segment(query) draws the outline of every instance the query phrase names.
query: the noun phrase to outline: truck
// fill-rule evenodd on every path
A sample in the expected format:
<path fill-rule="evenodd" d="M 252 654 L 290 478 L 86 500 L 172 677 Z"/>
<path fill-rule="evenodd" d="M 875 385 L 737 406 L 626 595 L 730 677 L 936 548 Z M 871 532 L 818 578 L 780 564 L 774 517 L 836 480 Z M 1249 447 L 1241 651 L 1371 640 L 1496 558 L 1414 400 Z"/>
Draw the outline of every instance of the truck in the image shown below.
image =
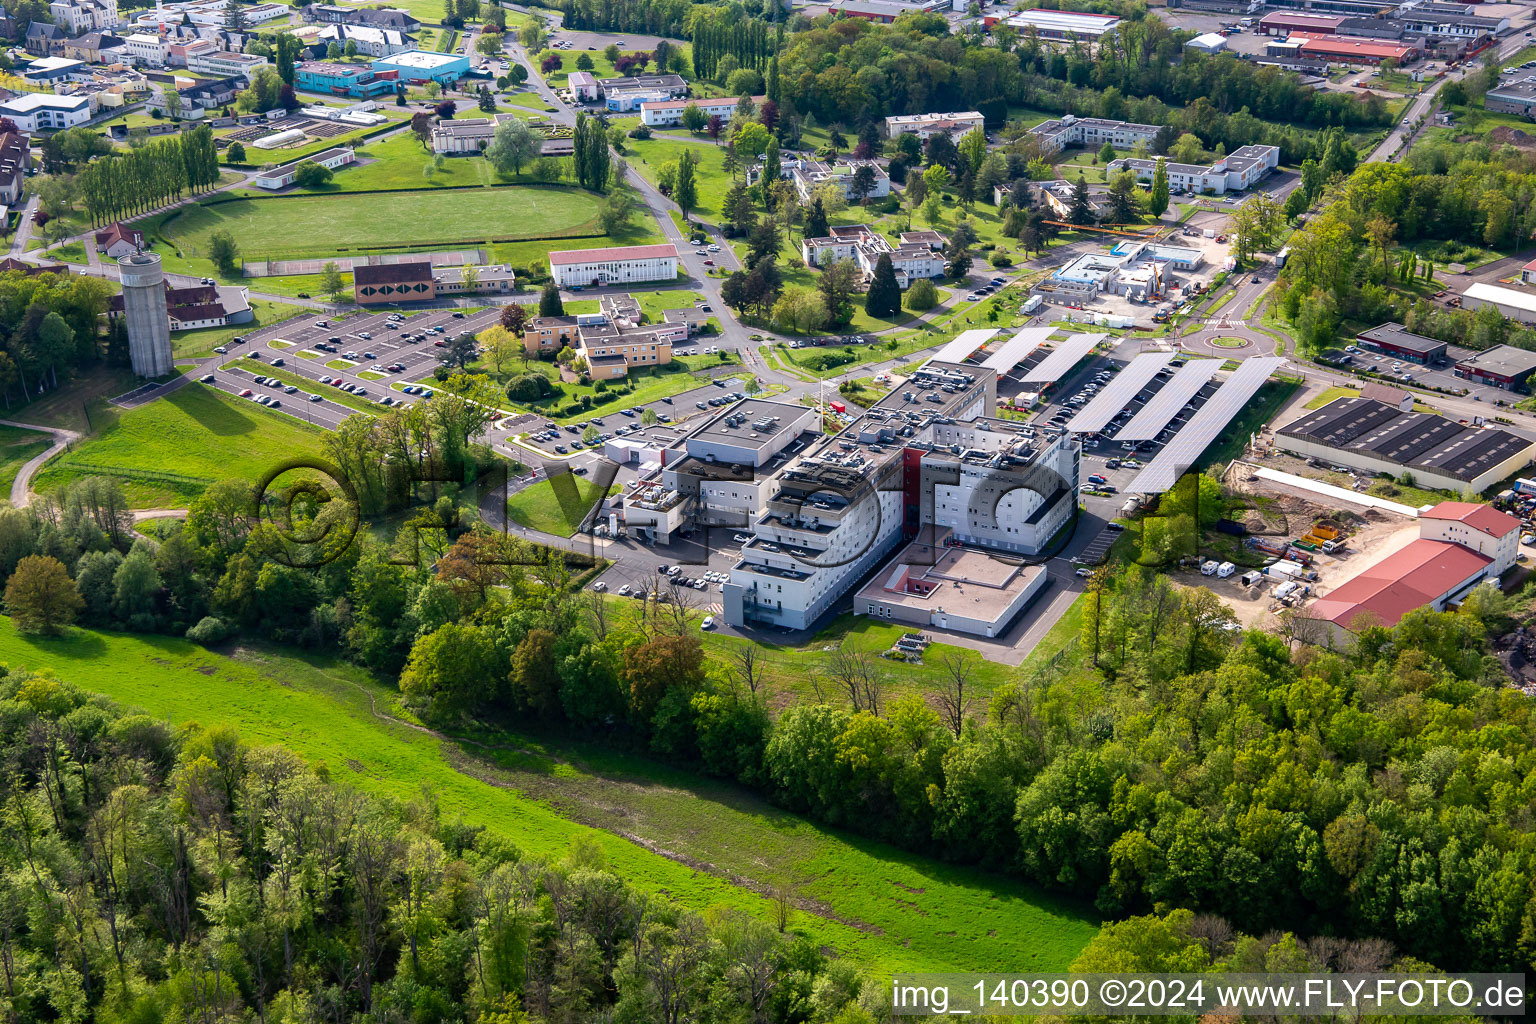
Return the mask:
<path fill-rule="evenodd" d="M 1038 295 L 1032 295 L 1019 307 L 1019 312 L 1024 315 L 1032 315 L 1039 311 L 1044 303 L 1043 297 Z"/>
<path fill-rule="evenodd" d="M 1235 564 L 1229 561 L 1223 561 L 1217 566 L 1216 575 L 1220 578 L 1227 578 L 1235 573 Z"/>
<path fill-rule="evenodd" d="M 1347 541 L 1343 538 L 1326 541 L 1321 548 L 1325 553 L 1332 554 L 1337 554 L 1345 550 Z"/>

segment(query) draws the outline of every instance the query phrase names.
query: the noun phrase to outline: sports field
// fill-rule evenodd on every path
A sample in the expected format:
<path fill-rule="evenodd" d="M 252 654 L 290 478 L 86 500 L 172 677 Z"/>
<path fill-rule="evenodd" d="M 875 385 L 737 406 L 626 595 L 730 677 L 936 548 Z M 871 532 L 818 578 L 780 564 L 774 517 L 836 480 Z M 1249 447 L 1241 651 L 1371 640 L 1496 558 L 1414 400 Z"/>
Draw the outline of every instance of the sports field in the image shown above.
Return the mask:
<path fill-rule="evenodd" d="M 221 229 L 233 233 L 244 256 L 263 258 L 307 255 L 332 256 L 361 248 L 380 249 L 593 233 L 598 201 L 590 194 L 576 189 L 521 185 L 436 192 L 424 191 L 367 195 L 342 194 L 242 200 L 191 207 L 166 219 L 161 232 L 188 257 L 207 255 L 208 238 Z"/>
<path fill-rule="evenodd" d="M 1098 928 L 1088 915 L 1005 879 L 943 864 L 820 828 L 768 805 L 749 793 L 636 758 L 577 746 L 550 746 L 528 736 L 499 735 L 494 753 L 439 737 L 388 716 L 395 693 L 352 665 L 270 649 L 241 649 L 229 658 L 177 639 L 76 630 L 60 640 L 21 636 L 0 617 L 0 662 L 32 669 L 52 668 L 61 678 L 174 722 L 233 723 L 249 743 L 284 743 L 313 763 L 324 763 L 335 780 L 405 801 L 430 788 L 446 820 L 490 827 L 533 855 L 562 857 L 577 837 L 593 837 L 613 869 L 644 891 L 663 892 L 691 911 L 738 907 L 772 921 L 772 901 L 761 893 L 784 879 L 792 884 L 799 909 L 791 914 L 790 929 L 874 971 L 1063 971 Z"/>
<path fill-rule="evenodd" d="M 90 413 L 94 433 L 45 466 L 35 479 L 33 489 L 44 492 L 86 475 L 110 475 L 121 477 L 132 508 L 181 507 L 217 480 L 238 477 L 257 480 L 277 463 L 318 451 L 321 432 L 288 417 L 198 383 L 191 383 L 160 399 L 135 409 L 124 410 L 105 402 L 93 403 Z"/>

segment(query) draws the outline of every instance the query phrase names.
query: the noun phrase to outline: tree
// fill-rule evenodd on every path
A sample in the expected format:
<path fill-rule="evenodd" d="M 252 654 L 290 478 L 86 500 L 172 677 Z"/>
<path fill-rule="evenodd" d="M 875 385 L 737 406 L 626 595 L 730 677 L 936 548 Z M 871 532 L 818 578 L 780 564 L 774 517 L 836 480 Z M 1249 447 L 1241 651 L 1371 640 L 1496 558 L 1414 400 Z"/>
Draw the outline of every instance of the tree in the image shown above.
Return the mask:
<path fill-rule="evenodd" d="M 615 191 L 608 196 L 599 212 L 599 222 L 604 232 L 610 236 L 617 236 L 631 225 L 634 209 L 634 202 L 628 193 Z"/>
<path fill-rule="evenodd" d="M 926 278 L 921 278 L 911 283 L 908 289 L 905 300 L 907 308 L 915 312 L 922 312 L 935 308 L 939 302 L 938 290 L 932 281 Z"/>
<path fill-rule="evenodd" d="M 852 177 L 849 190 L 851 198 L 856 202 L 864 203 L 875 189 L 876 183 L 876 177 L 874 169 L 870 164 L 859 164 Z"/>
<path fill-rule="evenodd" d="M 795 333 L 811 333 L 823 327 L 827 320 L 827 308 L 822 296 L 812 289 L 800 287 L 792 287 L 785 290 L 773 307 L 772 314 L 774 322 L 782 328 Z"/>
<path fill-rule="evenodd" d="M 322 268 L 320 286 L 322 293 L 330 296 L 333 302 L 339 302 L 345 291 L 345 286 L 342 275 L 335 261 L 327 261 Z"/>
<path fill-rule="evenodd" d="M 968 251 L 963 245 L 959 244 L 958 239 L 952 238 L 945 252 L 946 258 L 950 265 L 949 276 L 953 279 L 958 280 L 968 276 L 972 263 L 972 259 Z"/>
<path fill-rule="evenodd" d="M 495 98 L 488 86 L 482 84 L 478 92 L 477 106 L 481 112 L 489 114 L 494 114 L 496 109 L 496 103 Z"/>
<path fill-rule="evenodd" d="M 539 317 L 545 317 L 564 316 L 563 302 L 558 288 L 553 282 L 549 282 L 544 287 L 541 293 L 539 305 Z"/>
<path fill-rule="evenodd" d="M 476 42 L 475 48 L 477 52 L 485 56 L 496 56 L 502 53 L 503 46 L 500 34 L 486 31 L 482 33 Z M 588 60 L 589 67 L 581 70 L 590 70 L 590 58 Z"/>
<path fill-rule="evenodd" d="M 807 214 L 803 234 L 807 238 L 821 238 L 828 237 L 830 233 L 827 214 L 821 198 L 817 197 L 813 201 Z"/>
<path fill-rule="evenodd" d="M 1106 141 L 1097 154 L 1097 159 L 1100 164 L 1106 165 L 1116 159 L 1116 153 L 1111 142 Z"/>
<path fill-rule="evenodd" d="M 6 586 L 4 597 L 6 612 L 14 619 L 21 632 L 56 634 L 72 624 L 83 606 L 83 602 L 62 562 L 48 555 L 28 555 L 19 561 Z"/>
<path fill-rule="evenodd" d="M 410 130 L 425 151 L 430 151 L 433 128 L 432 115 L 420 111 L 413 114 L 410 120 Z"/>
<path fill-rule="evenodd" d="M 823 267 L 817 283 L 818 289 L 824 298 L 832 327 L 840 327 L 851 322 L 854 310 L 852 298 L 857 292 L 862 281 L 862 271 L 853 259 L 832 261 Z"/>
<path fill-rule="evenodd" d="M 349 38 L 346 43 L 344 49 L 344 54 L 347 59 L 355 58 L 358 54 L 358 47 L 355 40 Z"/>
<path fill-rule="evenodd" d="M 537 18 L 530 18 L 519 32 L 519 40 L 527 52 L 531 54 L 543 48 L 547 35 L 542 22 Z"/>
<path fill-rule="evenodd" d="M 1161 218 L 1168 208 L 1170 196 L 1166 160 L 1160 157 L 1156 163 L 1153 179 L 1147 205 L 1148 210 L 1155 218 Z"/>
<path fill-rule="evenodd" d="M 239 248 L 232 233 L 225 229 L 221 229 L 210 236 L 208 244 L 209 248 L 209 257 L 221 273 L 226 277 L 235 275 L 237 271 L 237 262 L 239 255 Z"/>
<path fill-rule="evenodd" d="M 874 273 L 866 295 L 865 312 L 873 318 L 883 318 L 894 317 L 900 313 L 901 301 L 901 292 L 888 253 L 881 253 L 877 261 Z"/>
<path fill-rule="evenodd" d="M 1138 198 L 1135 174 L 1127 170 L 1117 175 L 1111 186 L 1109 194 L 1110 207 L 1109 218 L 1112 223 L 1123 224 L 1135 222 L 1138 217 Z"/>
<path fill-rule="evenodd" d="M 1089 191 L 1084 176 L 1080 175 L 1074 187 L 1068 215 L 1069 222 L 1076 225 L 1088 225 L 1093 223 L 1095 219 L 1089 197 Z"/>
<path fill-rule="evenodd" d="M 697 186 L 694 171 L 696 159 L 686 148 L 678 159 L 678 171 L 672 197 L 686 219 L 697 203 Z"/>
<path fill-rule="evenodd" d="M 578 56 L 576 65 L 578 70 L 585 71 L 592 71 L 595 65 L 590 55 L 583 53 Z"/>
<path fill-rule="evenodd" d="M 542 139 L 523 119 L 511 118 L 499 125 L 491 141 L 484 154 L 499 176 L 508 177 L 520 174 L 523 166 L 537 158 L 542 150 Z"/>
<path fill-rule="evenodd" d="M 228 163 L 237 164 L 244 163 L 246 159 L 246 154 L 244 146 L 239 141 L 234 141 L 229 144 L 225 151 L 225 158 Z"/>
<path fill-rule="evenodd" d="M 524 305 L 513 303 L 502 307 L 499 320 L 502 327 L 521 337 L 528 317 L 528 308 Z"/>
<path fill-rule="evenodd" d="M 705 127 L 709 119 L 703 110 L 695 104 L 690 103 L 684 107 L 681 116 L 682 125 L 691 133 L 698 133 Z"/>
<path fill-rule="evenodd" d="M 764 208 L 773 210 L 773 187 L 781 181 L 782 170 L 777 139 L 770 138 L 766 148 L 760 170 L 760 189 Z"/>
<path fill-rule="evenodd" d="M 1168 154 L 1175 162 L 1192 164 L 1199 162 L 1204 151 L 1203 145 L 1199 137 L 1190 133 L 1185 133 L 1180 135 L 1174 145 L 1169 149 Z"/>
<path fill-rule="evenodd" d="M 295 170 L 295 184 L 304 188 L 317 188 L 329 183 L 333 177 L 333 171 L 311 160 L 304 160 L 299 163 Z"/>

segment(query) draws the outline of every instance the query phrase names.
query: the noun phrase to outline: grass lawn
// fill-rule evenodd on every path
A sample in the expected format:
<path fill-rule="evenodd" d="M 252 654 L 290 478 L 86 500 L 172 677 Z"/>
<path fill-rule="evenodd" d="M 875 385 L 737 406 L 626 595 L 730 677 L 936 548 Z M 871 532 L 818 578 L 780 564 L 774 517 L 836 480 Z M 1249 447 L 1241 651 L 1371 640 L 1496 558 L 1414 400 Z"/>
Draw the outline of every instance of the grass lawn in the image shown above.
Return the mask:
<path fill-rule="evenodd" d="M 406 132 L 373 142 L 357 151 L 358 163 L 338 171 L 332 182 L 315 189 L 293 189 L 294 194 L 322 194 L 387 189 L 430 189 L 456 186 L 492 184 L 496 179 L 490 164 L 481 156 L 446 157 L 441 169 L 436 169 L 432 154 L 424 150 L 413 134 Z M 435 167 L 429 176 L 424 169 L 429 166 Z M 245 194 L 258 195 L 254 190 Z"/>
<path fill-rule="evenodd" d="M 26 462 L 47 450 L 51 443 L 50 436 L 42 432 L 13 427 L 0 426 L 0 498 L 8 498 L 12 484 L 21 468 Z"/>
<path fill-rule="evenodd" d="M 195 382 L 147 405 L 126 411 L 99 399 L 89 410 L 95 431 L 69 451 L 48 463 L 36 478 L 35 489 L 44 492 L 86 475 L 112 475 L 122 478 L 131 507 L 181 507 L 215 481 L 230 478 L 258 479 L 276 464 L 318 450 L 319 431 L 280 414 Z"/>
<path fill-rule="evenodd" d="M 572 474 L 557 476 L 557 482 L 538 482 L 509 497 L 507 511 L 512 521 L 525 528 L 566 537 L 573 535 L 600 496 L 598 485 Z M 618 492 L 621 485 L 613 484 L 608 492 L 608 496 Z"/>
<path fill-rule="evenodd" d="M 172 335 L 173 354 L 176 359 L 212 356 L 214 347 L 225 345 L 236 336 L 243 336 L 264 327 L 310 312 L 307 307 L 264 300 L 251 300 L 251 306 L 255 318 L 250 322 L 224 327 L 213 327 L 177 332 Z"/>
<path fill-rule="evenodd" d="M 194 257 L 207 252 L 209 237 L 219 230 L 229 230 L 238 235 L 245 258 L 295 257 L 304 255 L 333 256 L 355 250 L 484 242 L 494 238 L 558 237 L 591 232 L 598 205 L 593 195 L 577 189 L 540 186 L 516 186 L 505 188 L 395 194 L 383 203 L 369 195 L 298 196 L 293 198 L 245 199 L 186 208 L 168 215 L 155 232 L 174 245 L 179 253 Z"/>
<path fill-rule="evenodd" d="M 228 657 L 176 639 L 75 630 L 59 640 L 22 636 L 0 619 L 0 661 L 34 670 L 53 669 L 60 677 L 171 722 L 230 723 L 252 744 L 283 743 L 314 764 L 325 764 L 334 779 L 395 801 L 412 799 L 426 785 L 440 804 L 445 820 L 491 828 L 531 854 L 560 860 L 581 836 L 597 841 L 612 869 L 644 892 L 663 893 L 693 913 L 735 907 L 772 921 L 772 903 L 760 894 L 782 879 L 791 881 L 804 908 L 791 913 L 790 929 L 865 968 L 880 971 L 1063 970 L 1097 930 L 1090 914 L 999 877 L 942 864 L 818 827 L 772 807 L 748 791 L 591 746 L 508 734 L 483 737 L 500 743 L 494 752 L 442 738 L 389 715 L 396 692 L 355 667 L 321 656 L 300 656 L 276 648 L 238 648 Z M 633 841 L 606 831 L 621 824 Z"/>
<path fill-rule="evenodd" d="M 303 394 L 322 394 L 332 402 L 369 415 L 375 415 L 382 410 L 378 405 L 365 399 L 359 399 L 339 388 L 333 388 L 289 372 L 283 368 L 274 368 L 258 360 L 243 358 L 224 365 L 224 369 L 235 368 L 242 369 L 257 375 L 281 380 L 286 384 L 298 386 L 301 392 L 294 398 L 302 402 L 308 400 L 301 398 Z"/>
<path fill-rule="evenodd" d="M 46 259 L 80 265 L 88 264 L 88 257 L 83 243 L 79 241 L 71 241 L 55 247 L 45 253 Z M 31 239 L 28 244 L 29 252 L 35 248 L 41 248 L 42 243 L 36 239 Z M 33 242 L 39 243 L 34 247 Z"/>
<path fill-rule="evenodd" d="M 694 170 L 697 189 L 697 203 L 691 215 L 695 218 L 719 222 L 726 192 L 731 187 L 731 176 L 724 171 L 722 163 L 726 151 L 724 146 L 711 145 L 707 136 L 698 136 L 702 143 L 680 141 L 658 134 L 647 140 L 626 139 L 627 159 L 632 167 L 655 186 L 662 166 L 676 163 L 685 150 L 699 160 Z"/>
<path fill-rule="evenodd" d="M 1304 409 L 1313 410 L 1320 408 L 1341 397 L 1358 397 L 1359 389 L 1342 386 L 1334 386 L 1328 388 L 1320 394 L 1304 404 Z"/>

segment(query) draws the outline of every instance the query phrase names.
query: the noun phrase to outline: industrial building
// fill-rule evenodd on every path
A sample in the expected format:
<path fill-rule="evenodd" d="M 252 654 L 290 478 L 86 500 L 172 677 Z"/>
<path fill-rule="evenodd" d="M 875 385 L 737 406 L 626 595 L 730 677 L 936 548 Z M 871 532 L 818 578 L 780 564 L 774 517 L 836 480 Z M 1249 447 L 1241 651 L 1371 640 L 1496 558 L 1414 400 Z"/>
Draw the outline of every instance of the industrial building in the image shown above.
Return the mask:
<path fill-rule="evenodd" d="M 673 244 L 658 244 L 581 250 L 552 251 L 549 255 L 551 274 L 555 284 L 560 287 L 625 284 L 652 281 L 672 281 L 677 277 L 678 253 Z"/>
<path fill-rule="evenodd" d="M 1368 473 L 1398 477 L 1407 472 L 1419 485 L 1454 491 L 1482 491 L 1528 466 L 1536 454 L 1536 442 L 1501 429 L 1476 428 L 1431 413 L 1403 412 L 1399 407 L 1361 397 L 1341 397 L 1275 431 L 1274 445 L 1295 454 Z"/>
<path fill-rule="evenodd" d="M 1482 282 L 1478 282 L 1469 286 L 1462 295 L 1464 309 L 1475 309 L 1490 305 L 1496 308 L 1505 317 L 1529 324 L 1536 323 L 1536 297 L 1528 293 Z"/>
<path fill-rule="evenodd" d="M 1360 333 L 1356 340 L 1361 346 L 1395 358 L 1425 365 L 1431 365 L 1446 359 L 1448 348 L 1446 343 L 1412 333 L 1400 324 L 1387 323 Z"/>
<path fill-rule="evenodd" d="M 1503 80 L 1485 93 L 1484 103 L 1486 110 L 1531 118 L 1536 117 L 1536 74 L 1523 74 L 1518 77 Z"/>
<path fill-rule="evenodd" d="M 470 72 L 471 66 L 470 58 L 466 55 L 412 50 L 409 50 L 374 59 L 371 63 L 372 71 L 380 77 L 390 77 L 391 73 L 397 80 L 409 84 L 420 85 L 432 80 L 442 85 L 451 85 Z"/>
<path fill-rule="evenodd" d="M 1483 351 L 1478 352 L 1458 361 L 1455 366 L 1455 375 L 1478 383 L 1510 390 L 1529 391 L 1529 378 L 1536 369 L 1536 352 L 1505 345 L 1498 345 Z"/>
<path fill-rule="evenodd" d="M 1440 611 L 1457 602 L 1484 580 L 1496 580 L 1515 564 L 1520 526 L 1519 520 L 1484 504 L 1445 501 L 1419 514 L 1419 538 L 1317 599 L 1306 611 L 1307 617 L 1325 624 L 1328 646 L 1345 646 L 1353 634 L 1368 626 L 1394 627 L 1407 613 L 1424 607 Z"/>
<path fill-rule="evenodd" d="M 1411 43 L 1338 36 L 1310 38 L 1302 42 L 1299 49 L 1302 56 L 1324 59 L 1335 63 L 1375 65 L 1386 59 L 1392 59 L 1400 66 L 1418 60 L 1421 48 Z"/>
<path fill-rule="evenodd" d="M 1042 40 L 1064 41 L 1079 40 L 1096 40 L 1117 30 L 1120 17 L 1110 15 L 1039 9 L 1034 9 L 1006 15 L 985 15 L 984 24 L 987 29 L 1001 21 L 1017 29 L 1025 36 L 1033 35 Z"/>
<path fill-rule="evenodd" d="M 1282 37 L 1297 34 L 1312 38 L 1337 34 L 1340 26 L 1347 19 L 1343 16 L 1303 11 L 1271 11 L 1258 20 L 1256 29 L 1260 34 Z"/>

